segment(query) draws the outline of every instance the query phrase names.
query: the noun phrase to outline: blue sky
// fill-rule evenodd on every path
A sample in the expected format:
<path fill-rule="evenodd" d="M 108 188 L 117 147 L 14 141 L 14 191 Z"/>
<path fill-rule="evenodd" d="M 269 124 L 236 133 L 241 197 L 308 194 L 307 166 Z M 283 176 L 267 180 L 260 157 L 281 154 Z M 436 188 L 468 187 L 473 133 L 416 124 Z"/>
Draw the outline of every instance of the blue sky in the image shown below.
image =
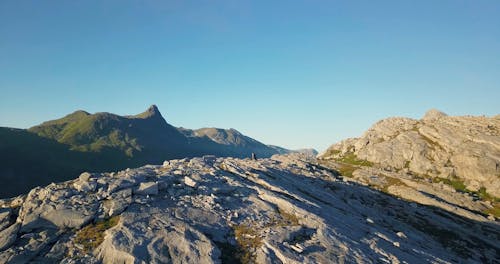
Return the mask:
<path fill-rule="evenodd" d="M 500 1 L 292 1 L 4 1 L 0 2 L 0 125 L 26 128 L 46 120 L 57 118 L 78 109 L 94 112 L 103 111 L 121 114 L 141 113 L 151 104 L 157 104 L 167 121 L 173 125 L 191 128 L 210 127 L 234 128 L 265 143 L 293 148 L 312 147 L 322 150 L 338 140 L 359 135 L 379 119 L 390 116 L 405 116 L 419 118 L 430 108 L 437 108 L 452 115 L 500 115 Z"/>

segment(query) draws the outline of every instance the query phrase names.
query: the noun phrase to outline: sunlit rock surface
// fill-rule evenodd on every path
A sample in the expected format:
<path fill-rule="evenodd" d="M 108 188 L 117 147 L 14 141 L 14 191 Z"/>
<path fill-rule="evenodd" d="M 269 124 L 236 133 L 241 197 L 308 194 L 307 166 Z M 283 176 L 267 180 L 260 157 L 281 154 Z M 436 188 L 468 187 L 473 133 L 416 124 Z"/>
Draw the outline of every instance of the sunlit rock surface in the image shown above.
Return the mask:
<path fill-rule="evenodd" d="M 429 110 L 421 120 L 397 117 L 384 119 L 374 125 L 359 138 L 345 140 L 330 147 L 321 157 L 325 159 L 333 159 L 351 153 L 355 154 L 358 158 L 372 162 L 380 166 L 414 173 L 425 177 L 462 180 L 469 191 L 479 191 L 482 187 L 490 194 L 500 198 L 500 121 L 499 117 L 471 116 L 449 116 L 437 110 Z"/>
<path fill-rule="evenodd" d="M 0 263 L 218 263 L 492 263 L 500 260 L 500 230 L 498 222 L 466 207 L 460 209 L 469 212 L 459 214 L 432 204 L 424 205 L 396 198 L 365 186 L 352 179 L 340 176 L 334 169 L 321 165 L 311 156 L 292 154 L 257 160 L 209 157 L 167 161 L 160 165 L 150 165 L 118 172 L 85 174 L 75 180 L 32 189 L 27 195 L 0 202 Z M 402 196 L 415 189 L 408 187 L 408 191 L 400 190 Z M 438 197 L 429 197 L 430 201 L 440 201 Z M 459 193 L 456 200 L 462 199 Z"/>

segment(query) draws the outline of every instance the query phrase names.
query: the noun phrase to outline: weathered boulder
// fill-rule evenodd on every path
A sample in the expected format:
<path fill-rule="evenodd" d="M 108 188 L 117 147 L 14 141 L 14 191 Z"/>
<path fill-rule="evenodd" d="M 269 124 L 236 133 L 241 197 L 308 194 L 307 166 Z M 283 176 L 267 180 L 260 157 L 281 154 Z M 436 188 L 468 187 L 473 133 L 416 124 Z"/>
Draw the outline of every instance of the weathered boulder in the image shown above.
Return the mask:
<path fill-rule="evenodd" d="M 92 175 L 93 174 L 91 174 L 88 172 L 84 172 L 80 174 L 79 179 L 80 181 L 85 182 L 89 181 L 89 180 Z"/>
<path fill-rule="evenodd" d="M 96 190 L 97 184 L 96 182 L 90 182 L 78 180 L 73 185 L 73 186 L 77 191 L 82 192 L 92 192 Z"/>
<path fill-rule="evenodd" d="M 191 178 L 187 176 L 184 177 L 184 182 L 187 186 L 192 187 L 193 187 L 193 188 L 197 186 L 197 182 L 195 181 Z"/>

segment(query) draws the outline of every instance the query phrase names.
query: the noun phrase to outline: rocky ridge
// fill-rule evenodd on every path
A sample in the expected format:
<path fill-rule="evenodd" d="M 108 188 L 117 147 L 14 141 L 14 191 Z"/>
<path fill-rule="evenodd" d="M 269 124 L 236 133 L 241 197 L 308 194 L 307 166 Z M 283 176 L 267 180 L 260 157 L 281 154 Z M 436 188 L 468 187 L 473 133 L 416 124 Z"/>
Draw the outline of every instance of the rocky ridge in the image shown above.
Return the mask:
<path fill-rule="evenodd" d="M 438 181 L 452 182 L 456 185 L 463 185 L 461 189 L 500 197 L 500 118 L 479 116 L 448 116 L 444 113 L 437 110 L 429 110 L 421 120 L 398 117 L 381 120 L 374 125 L 359 138 L 353 138 L 345 140 L 333 145 L 320 157 L 325 160 L 340 160 L 346 157 L 353 157 L 371 162 L 374 166 L 388 170 L 412 174 L 419 177 L 432 179 Z"/>
<path fill-rule="evenodd" d="M 464 216 L 435 207 L 405 201 L 366 187 L 340 175 L 336 170 L 326 167 L 310 156 L 291 154 L 256 160 L 206 157 L 166 161 L 161 165 L 152 165 L 111 173 L 83 173 L 77 179 L 33 189 L 27 195 L 0 201 L 0 263 L 55 263 L 294 263 L 378 263 L 382 262 L 405 263 L 494 263 L 500 259 L 500 228 L 497 222 L 471 210 Z"/>
<path fill-rule="evenodd" d="M 166 121 L 156 106 L 152 105 L 144 113 L 124 116 L 103 112 L 93 114 L 80 110 L 61 118 L 45 122 L 26 130 L 0 127 L 0 158 L 3 162 L 0 168 L 0 181 L 11 182 L 8 188 L 0 188 L 0 198 L 12 197 L 27 192 L 33 187 L 74 178 L 84 171 L 113 171 L 131 167 L 137 167 L 147 164 L 158 164 L 166 160 L 211 155 L 246 158 L 254 154 L 261 158 L 292 152 L 285 149 L 266 145 L 233 129 L 208 128 L 195 130 L 174 127 Z"/>

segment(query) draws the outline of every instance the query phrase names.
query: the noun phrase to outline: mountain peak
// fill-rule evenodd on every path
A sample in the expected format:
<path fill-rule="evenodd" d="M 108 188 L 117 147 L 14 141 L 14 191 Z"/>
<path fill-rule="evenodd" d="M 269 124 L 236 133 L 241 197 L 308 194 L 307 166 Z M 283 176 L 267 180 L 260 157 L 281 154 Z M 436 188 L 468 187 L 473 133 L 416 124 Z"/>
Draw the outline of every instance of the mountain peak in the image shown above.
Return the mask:
<path fill-rule="evenodd" d="M 154 104 L 152 105 L 148 108 L 147 112 L 155 113 L 159 113 L 159 111 L 158 107 Z"/>
<path fill-rule="evenodd" d="M 430 109 L 430 110 L 426 112 L 426 113 L 422 119 L 424 120 L 428 120 L 429 121 L 439 119 L 439 118 L 447 116 L 447 114 L 439 110 L 435 109 Z"/>
<path fill-rule="evenodd" d="M 157 116 L 162 117 L 162 116 L 158 108 L 155 104 L 153 104 L 144 112 L 140 114 L 133 116 L 136 118 L 141 118 L 146 119 L 144 118 L 149 118 Z"/>

